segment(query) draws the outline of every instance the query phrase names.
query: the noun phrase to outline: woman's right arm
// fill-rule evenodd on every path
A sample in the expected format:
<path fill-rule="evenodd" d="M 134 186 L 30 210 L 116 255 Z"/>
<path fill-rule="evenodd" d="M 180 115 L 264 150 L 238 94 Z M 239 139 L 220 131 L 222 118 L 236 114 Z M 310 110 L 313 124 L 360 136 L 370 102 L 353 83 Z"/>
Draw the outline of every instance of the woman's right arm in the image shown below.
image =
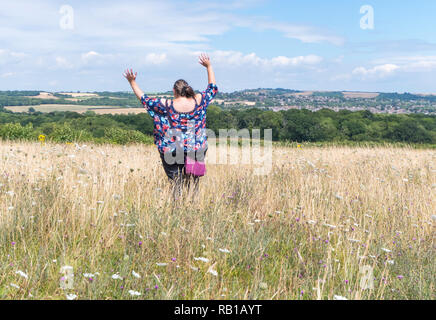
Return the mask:
<path fill-rule="evenodd" d="M 127 69 L 123 74 L 124 76 L 128 81 L 131 87 L 138 99 L 138 100 L 142 100 L 141 99 L 144 94 L 144 93 L 139 87 L 136 82 L 137 72 L 133 73 L 133 70 L 131 69 Z"/>
<path fill-rule="evenodd" d="M 133 73 L 132 69 L 129 70 L 127 69 L 124 74 L 124 76 L 128 81 L 132 88 L 136 96 L 141 102 L 148 110 L 149 112 L 152 111 L 163 115 L 166 111 L 164 106 L 165 100 L 153 98 L 150 98 L 141 90 L 136 82 L 137 73 Z"/>

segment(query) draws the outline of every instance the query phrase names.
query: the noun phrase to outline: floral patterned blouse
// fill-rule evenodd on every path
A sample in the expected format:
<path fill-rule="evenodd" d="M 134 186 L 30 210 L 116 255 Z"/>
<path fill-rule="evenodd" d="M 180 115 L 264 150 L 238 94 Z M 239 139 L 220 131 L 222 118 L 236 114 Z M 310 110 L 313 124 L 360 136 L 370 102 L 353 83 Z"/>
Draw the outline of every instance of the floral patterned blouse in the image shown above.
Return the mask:
<path fill-rule="evenodd" d="M 159 98 L 149 98 L 145 93 L 141 98 L 142 103 L 154 121 L 154 139 L 159 151 L 163 153 L 168 152 L 172 152 L 179 148 L 183 148 L 184 152 L 195 151 L 199 149 L 207 149 L 206 120 L 206 116 L 207 108 L 209 104 L 218 92 L 216 84 L 210 83 L 207 88 L 202 94 L 202 98 L 200 104 L 196 104 L 193 111 L 185 113 L 176 111 L 173 106 L 173 99 L 169 105 L 169 100 L 166 100 L 166 104 L 163 104 Z"/>

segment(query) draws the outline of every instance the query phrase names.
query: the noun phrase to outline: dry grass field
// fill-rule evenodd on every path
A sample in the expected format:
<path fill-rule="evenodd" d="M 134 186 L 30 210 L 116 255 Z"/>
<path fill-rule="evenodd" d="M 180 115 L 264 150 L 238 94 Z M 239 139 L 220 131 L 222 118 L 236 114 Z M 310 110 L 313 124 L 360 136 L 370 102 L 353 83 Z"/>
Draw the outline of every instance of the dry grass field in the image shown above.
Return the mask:
<path fill-rule="evenodd" d="M 250 165 L 209 165 L 207 176 L 202 179 L 198 195 L 187 193 L 180 199 L 173 199 L 155 147 L 142 145 L 119 146 L 103 145 L 46 144 L 2 141 L 0 145 L 0 260 L 0 299 L 344 299 L 435 299 L 435 267 L 434 218 L 436 206 L 436 151 L 407 148 L 367 148 L 361 147 L 289 148 L 275 147 L 273 151 L 273 168 L 267 176 L 255 176 Z M 72 274 L 61 270 L 72 270 Z"/>

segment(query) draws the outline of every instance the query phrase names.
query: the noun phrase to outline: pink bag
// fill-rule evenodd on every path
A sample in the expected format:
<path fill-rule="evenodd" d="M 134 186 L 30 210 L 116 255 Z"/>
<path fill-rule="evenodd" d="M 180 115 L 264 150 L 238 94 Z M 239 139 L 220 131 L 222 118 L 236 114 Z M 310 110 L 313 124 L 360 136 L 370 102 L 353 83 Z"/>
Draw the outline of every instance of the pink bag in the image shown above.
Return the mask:
<path fill-rule="evenodd" d="M 204 176 L 206 172 L 206 167 L 204 162 L 194 160 L 189 157 L 186 157 L 185 166 L 185 173 L 188 174 L 199 177 L 202 176 Z"/>

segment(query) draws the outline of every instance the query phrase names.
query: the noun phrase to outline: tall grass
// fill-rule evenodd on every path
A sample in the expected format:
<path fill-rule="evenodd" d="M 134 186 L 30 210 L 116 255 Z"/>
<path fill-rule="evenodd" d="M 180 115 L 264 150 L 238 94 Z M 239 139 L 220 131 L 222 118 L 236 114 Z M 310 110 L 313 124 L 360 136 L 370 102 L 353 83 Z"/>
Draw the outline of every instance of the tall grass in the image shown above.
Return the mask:
<path fill-rule="evenodd" d="M 127 146 L 62 144 L 1 141 L 0 149 L 0 299 L 65 299 L 67 294 L 74 294 L 79 299 L 333 299 L 338 296 L 350 299 L 435 299 L 435 261 L 434 225 L 436 182 L 436 152 L 428 149 L 338 146 L 290 148 L 275 146 L 273 152 L 273 169 L 268 176 L 254 176 L 252 167 L 247 165 L 209 165 L 198 194 L 187 194 L 174 202 L 155 147 L 140 144 Z M 61 269 L 64 265 L 74 267 L 74 286 L 70 289 L 60 289 Z M 362 280 L 373 279 L 373 290 L 362 284 Z"/>

